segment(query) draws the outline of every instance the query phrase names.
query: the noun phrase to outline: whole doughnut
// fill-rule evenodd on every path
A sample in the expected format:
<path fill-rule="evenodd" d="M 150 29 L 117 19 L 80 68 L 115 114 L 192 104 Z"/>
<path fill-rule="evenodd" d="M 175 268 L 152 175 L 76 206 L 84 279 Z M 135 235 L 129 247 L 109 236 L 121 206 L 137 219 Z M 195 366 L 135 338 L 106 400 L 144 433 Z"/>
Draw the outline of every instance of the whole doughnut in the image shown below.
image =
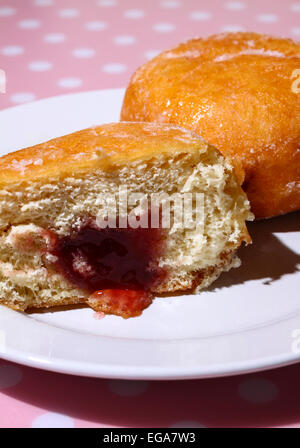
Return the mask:
<path fill-rule="evenodd" d="M 204 38 L 193 39 L 159 55 L 138 69 L 132 78 L 126 92 L 120 119 L 127 121 L 144 121 L 176 123 L 199 134 L 215 146 L 225 155 L 231 158 L 250 201 L 252 210 L 257 218 L 271 217 L 300 209 L 300 44 L 291 40 L 246 32 L 248 33 L 226 33 Z"/>

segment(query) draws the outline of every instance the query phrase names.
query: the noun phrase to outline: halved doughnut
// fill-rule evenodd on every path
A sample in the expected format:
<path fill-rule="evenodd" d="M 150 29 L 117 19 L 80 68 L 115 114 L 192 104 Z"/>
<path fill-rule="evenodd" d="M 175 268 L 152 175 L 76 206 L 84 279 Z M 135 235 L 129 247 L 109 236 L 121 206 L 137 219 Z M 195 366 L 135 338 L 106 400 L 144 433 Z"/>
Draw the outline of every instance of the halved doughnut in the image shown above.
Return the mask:
<path fill-rule="evenodd" d="M 34 307 L 49 307 L 80 303 L 86 303 L 98 310 L 127 317 L 137 315 L 152 302 L 152 294 L 158 294 L 199 289 L 208 285 L 225 270 L 238 265 L 236 250 L 243 242 L 251 242 L 244 220 L 251 219 L 248 201 L 238 182 L 232 166 L 218 151 L 197 135 L 173 125 L 141 123 L 117 123 L 90 128 L 3 156 L 0 160 L 0 303 L 22 310 Z M 182 198 L 192 207 L 189 216 L 177 214 L 186 205 Z M 119 207 L 120 198 L 126 191 L 127 209 Z M 153 197 L 156 201 L 156 209 L 149 201 Z"/>

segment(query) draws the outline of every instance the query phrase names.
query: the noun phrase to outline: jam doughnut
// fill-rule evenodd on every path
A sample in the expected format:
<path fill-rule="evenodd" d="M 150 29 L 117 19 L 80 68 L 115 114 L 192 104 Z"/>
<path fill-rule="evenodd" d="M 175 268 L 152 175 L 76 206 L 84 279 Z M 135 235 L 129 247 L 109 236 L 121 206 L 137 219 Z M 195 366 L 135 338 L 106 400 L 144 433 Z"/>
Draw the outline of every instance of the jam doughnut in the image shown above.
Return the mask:
<path fill-rule="evenodd" d="M 143 121 L 178 124 L 197 133 L 219 149 L 225 156 L 230 157 L 251 204 L 251 208 L 256 218 L 271 217 L 300 209 L 300 44 L 291 40 L 246 32 L 218 34 L 207 38 L 193 39 L 161 54 L 138 69 L 132 78 L 127 89 L 120 118 L 126 121 Z"/>

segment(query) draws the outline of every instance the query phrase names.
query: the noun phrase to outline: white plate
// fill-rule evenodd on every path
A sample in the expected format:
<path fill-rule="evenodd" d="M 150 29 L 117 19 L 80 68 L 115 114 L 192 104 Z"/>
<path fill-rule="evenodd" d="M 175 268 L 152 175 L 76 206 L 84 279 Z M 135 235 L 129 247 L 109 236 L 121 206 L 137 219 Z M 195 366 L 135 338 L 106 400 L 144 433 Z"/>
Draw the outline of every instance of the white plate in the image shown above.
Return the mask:
<path fill-rule="evenodd" d="M 101 320 L 94 319 L 94 312 L 87 308 L 32 314 L 17 313 L 0 305 L 0 353 L 3 358 L 28 365 L 55 371 L 88 376 L 133 379 L 182 379 L 235 374 L 289 364 L 299 360 L 300 344 L 300 316 L 299 271 L 300 253 L 299 212 L 271 220 L 254 223 L 249 226 L 254 242 L 253 246 L 241 250 L 242 267 L 223 274 L 210 290 L 199 295 L 156 299 L 153 305 L 145 311 L 141 317 L 126 320 L 113 316 L 108 316 Z M 1 154 L 96 124 L 118 120 L 124 90 L 118 89 L 61 96 L 1 111 L 0 118 Z"/>

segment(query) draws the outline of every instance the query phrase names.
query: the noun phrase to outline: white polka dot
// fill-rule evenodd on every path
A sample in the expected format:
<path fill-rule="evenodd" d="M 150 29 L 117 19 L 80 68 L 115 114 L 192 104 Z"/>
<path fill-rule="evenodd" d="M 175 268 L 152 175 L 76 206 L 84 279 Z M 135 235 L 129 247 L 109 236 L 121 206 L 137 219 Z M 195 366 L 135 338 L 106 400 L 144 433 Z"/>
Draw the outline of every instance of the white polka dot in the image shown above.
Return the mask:
<path fill-rule="evenodd" d="M 111 7 L 116 5 L 118 3 L 114 0 L 99 0 L 97 3 L 98 6 L 105 7 Z"/>
<path fill-rule="evenodd" d="M 299 36 L 300 34 L 300 27 L 296 27 L 292 29 L 291 32 L 296 35 Z"/>
<path fill-rule="evenodd" d="M 74 421 L 69 417 L 61 414 L 49 412 L 39 416 L 35 418 L 32 424 L 32 428 L 74 428 Z"/>
<path fill-rule="evenodd" d="M 300 12 L 300 3 L 295 3 L 290 6 L 291 11 L 296 12 Z"/>
<path fill-rule="evenodd" d="M 221 28 L 223 32 L 239 32 L 244 31 L 244 28 L 242 26 L 238 25 L 226 25 Z"/>
<path fill-rule="evenodd" d="M 14 8 L 10 7 L 0 7 L 0 17 L 5 17 L 10 16 L 16 13 L 16 10 Z"/>
<path fill-rule="evenodd" d="M 165 8 L 171 9 L 172 8 L 177 8 L 181 6 L 181 2 L 174 0 L 165 0 L 167 1 L 163 1 L 161 4 L 162 7 Z"/>
<path fill-rule="evenodd" d="M 146 391 L 148 387 L 148 382 L 144 381 L 136 381 L 116 380 L 112 380 L 110 381 L 109 382 L 109 387 L 113 393 L 117 395 L 126 397 L 127 396 L 135 396 L 140 395 Z"/>
<path fill-rule="evenodd" d="M 53 0 L 35 0 L 35 5 L 38 6 L 49 6 L 53 5 Z"/>
<path fill-rule="evenodd" d="M 114 74 L 118 74 L 123 72 L 127 70 L 127 68 L 125 65 L 118 63 L 112 63 L 108 64 L 105 64 L 103 67 L 103 71 L 107 73 Z"/>
<path fill-rule="evenodd" d="M 136 19 L 144 17 L 144 12 L 142 10 L 136 9 L 132 9 L 124 12 L 124 16 L 127 18 L 134 19 Z"/>
<path fill-rule="evenodd" d="M 23 103 L 32 101 L 35 99 L 35 95 L 33 93 L 25 92 L 19 92 L 21 93 L 16 93 L 11 96 L 10 99 L 13 103 Z"/>
<path fill-rule="evenodd" d="M 122 36 L 117 36 L 114 38 L 114 42 L 118 45 L 130 45 L 134 43 L 135 43 L 136 39 L 134 36 L 124 35 L 120 35 Z"/>
<path fill-rule="evenodd" d="M 95 50 L 90 48 L 79 48 L 74 50 L 73 51 L 72 53 L 74 57 L 86 59 L 84 58 L 90 58 L 94 56 L 95 54 Z"/>
<path fill-rule="evenodd" d="M 174 30 L 176 26 L 170 23 L 158 23 L 154 25 L 153 28 L 156 32 L 164 33 L 166 32 L 170 32 Z"/>
<path fill-rule="evenodd" d="M 5 365 L 0 365 L 0 390 L 3 389 L 9 388 L 14 386 L 20 382 L 22 378 L 22 372 L 20 368 L 16 366 L 11 365 L 7 365 L 3 364 Z"/>
<path fill-rule="evenodd" d="M 65 35 L 61 33 L 51 33 L 44 36 L 44 41 L 48 43 L 60 43 L 64 41 L 65 39 Z"/>
<path fill-rule="evenodd" d="M 79 16 L 79 10 L 74 8 L 69 8 L 71 9 L 63 9 L 59 11 L 59 16 L 63 18 L 74 18 Z"/>
<path fill-rule="evenodd" d="M 190 14 L 190 18 L 193 20 L 204 21 L 211 19 L 212 15 L 210 12 L 204 11 L 195 11 Z"/>
<path fill-rule="evenodd" d="M 24 48 L 20 46 L 15 46 L 15 45 L 13 46 L 6 46 L 1 49 L 1 54 L 5 55 L 6 56 L 16 56 L 24 53 Z"/>
<path fill-rule="evenodd" d="M 161 50 L 149 50 L 144 53 L 145 57 L 149 60 L 153 58 L 159 54 L 160 52 L 161 54 Z"/>
<path fill-rule="evenodd" d="M 225 4 L 225 8 L 229 10 L 236 11 L 242 10 L 245 9 L 246 5 L 242 2 L 238 1 L 230 1 Z"/>
<path fill-rule="evenodd" d="M 33 19 L 27 19 L 20 21 L 19 24 L 18 24 L 20 28 L 25 29 L 36 29 L 40 27 L 40 21 Z"/>
<path fill-rule="evenodd" d="M 267 403 L 275 400 L 278 394 L 278 390 L 275 384 L 269 380 L 265 379 L 260 379 L 251 379 L 245 380 L 240 383 L 238 387 L 239 395 L 244 399 L 249 402 L 254 403 Z"/>
<path fill-rule="evenodd" d="M 29 70 L 42 72 L 43 71 L 47 71 L 51 69 L 52 68 L 52 64 L 50 62 L 44 61 L 33 61 L 35 62 L 31 62 L 28 66 Z"/>
<path fill-rule="evenodd" d="M 79 78 L 61 78 L 58 83 L 59 87 L 66 88 L 76 88 L 82 85 L 82 80 Z"/>
<path fill-rule="evenodd" d="M 107 28 L 107 24 L 105 22 L 97 21 L 91 21 L 93 22 L 89 22 L 85 25 L 88 30 L 93 31 L 99 31 L 103 30 Z"/>
<path fill-rule="evenodd" d="M 257 16 L 257 20 L 264 23 L 272 23 L 277 22 L 278 18 L 275 14 L 260 14 Z"/>
<path fill-rule="evenodd" d="M 205 426 L 200 423 L 196 421 L 180 421 L 171 425 L 170 428 L 205 428 Z"/>

